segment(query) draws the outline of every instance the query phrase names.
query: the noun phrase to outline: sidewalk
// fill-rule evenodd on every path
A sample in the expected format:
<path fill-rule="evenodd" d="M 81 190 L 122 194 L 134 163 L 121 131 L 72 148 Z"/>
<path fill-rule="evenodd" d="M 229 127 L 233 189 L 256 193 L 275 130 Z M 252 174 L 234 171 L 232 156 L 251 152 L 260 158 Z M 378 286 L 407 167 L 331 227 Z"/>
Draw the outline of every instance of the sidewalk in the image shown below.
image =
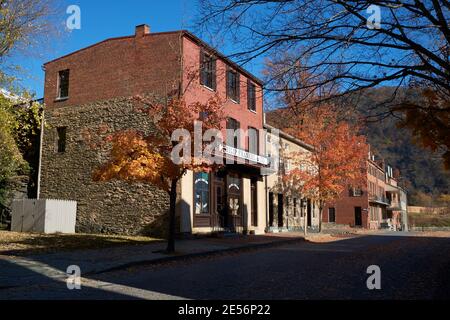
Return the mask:
<path fill-rule="evenodd" d="M 222 238 L 207 238 L 191 240 L 177 240 L 176 245 L 177 254 L 171 255 L 154 252 L 165 249 L 166 244 L 159 242 L 146 245 L 117 247 L 100 249 L 80 250 L 47 254 L 30 255 L 26 257 L 0 256 L 0 297 L 1 289 L 33 285 L 46 284 L 51 279 L 60 281 L 67 279 L 66 271 L 68 266 L 75 265 L 80 267 L 82 277 L 109 271 L 123 269 L 133 266 L 159 263 L 217 254 L 247 250 L 280 245 L 293 242 L 304 241 L 300 233 L 282 233 L 280 234 L 270 234 L 258 236 L 237 236 Z"/>

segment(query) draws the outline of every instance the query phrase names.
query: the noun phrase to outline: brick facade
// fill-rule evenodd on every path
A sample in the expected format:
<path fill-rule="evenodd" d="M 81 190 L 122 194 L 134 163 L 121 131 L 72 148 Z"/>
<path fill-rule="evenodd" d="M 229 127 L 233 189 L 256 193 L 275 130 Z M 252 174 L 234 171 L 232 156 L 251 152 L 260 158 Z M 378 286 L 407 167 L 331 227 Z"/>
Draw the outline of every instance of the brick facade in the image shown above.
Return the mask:
<path fill-rule="evenodd" d="M 187 103 L 195 101 L 204 102 L 215 93 L 199 83 L 199 78 L 192 80 L 191 73 L 199 73 L 201 49 L 217 57 L 217 91 L 225 103 L 224 107 L 227 115 L 239 121 L 243 130 L 249 127 L 261 129 L 263 125 L 263 106 L 262 89 L 260 81 L 222 56 L 193 35 L 185 31 L 150 33 L 148 26 L 137 26 L 135 35 L 131 36 L 109 39 L 52 61 L 45 64 L 45 86 L 44 101 L 46 106 L 45 115 L 47 125 L 44 136 L 41 171 L 41 198 L 77 200 L 78 206 L 76 232 L 132 234 L 163 234 L 169 202 L 166 193 L 148 184 L 128 183 L 121 181 L 93 182 L 92 175 L 95 169 L 107 160 L 108 147 L 97 150 L 90 148 L 83 136 L 83 132 L 96 132 L 102 127 L 106 127 L 109 133 L 134 127 L 144 131 L 151 130 L 151 123 L 147 117 L 134 111 L 126 98 L 136 95 L 151 95 L 166 97 L 182 89 Z M 240 98 L 238 102 L 227 100 L 225 74 L 228 67 L 240 73 Z M 58 99 L 59 72 L 69 69 L 69 93 L 67 98 Z M 247 81 L 256 85 L 256 111 L 247 109 Z M 66 149 L 63 153 L 57 150 L 57 127 L 66 127 Z M 182 231 L 192 229 L 192 213 L 185 215 L 179 207 L 179 219 L 185 216 L 187 221 L 178 221 Z M 179 197 L 188 194 L 190 208 L 192 212 L 192 190 L 180 187 Z M 258 180 L 258 197 L 265 202 L 263 184 Z M 264 212 L 260 211 L 259 218 L 261 222 L 258 230 L 264 230 Z M 244 205 L 248 206 L 248 190 L 243 190 Z M 243 185 L 247 187 L 250 180 L 243 179 Z M 193 189 L 192 178 L 187 187 Z M 242 147 L 247 148 L 246 142 L 243 138 Z"/>
<path fill-rule="evenodd" d="M 382 222 L 388 219 L 387 210 L 390 204 L 386 196 L 386 190 L 387 186 L 386 179 L 386 174 L 384 168 L 384 163 L 380 163 L 368 158 L 367 163 L 367 175 L 360 189 L 361 193 L 355 192 L 348 185 L 338 199 L 333 202 L 326 205 L 324 209 L 322 221 L 330 227 L 334 225 L 343 225 L 353 227 L 360 227 L 368 229 L 378 229 L 382 226 Z M 335 211 L 335 221 L 330 221 L 330 209 Z M 358 226 L 358 217 L 360 211 L 360 224 Z"/>
<path fill-rule="evenodd" d="M 164 96 L 177 89 L 181 74 L 181 32 L 159 33 L 143 35 L 139 33 L 139 27 L 136 36 L 109 39 L 102 42 L 75 52 L 45 64 L 45 74 L 44 101 L 48 110 L 58 107 L 79 105 L 97 101 L 101 101 L 123 97 L 130 97 L 138 94 L 149 93 L 158 94 Z M 61 101 L 57 100 L 57 87 L 58 71 L 70 69 L 69 99 Z"/>
<path fill-rule="evenodd" d="M 361 208 L 362 218 L 362 228 L 369 228 L 369 220 L 367 211 L 368 207 L 368 197 L 367 192 L 363 189 L 363 195 L 359 197 L 355 197 L 351 196 L 348 190 L 344 190 L 337 201 L 327 205 L 323 210 L 323 217 L 322 221 L 325 223 L 330 223 L 329 216 L 329 209 L 334 207 L 335 213 L 335 225 L 344 225 L 352 227 L 355 227 L 355 208 Z"/>

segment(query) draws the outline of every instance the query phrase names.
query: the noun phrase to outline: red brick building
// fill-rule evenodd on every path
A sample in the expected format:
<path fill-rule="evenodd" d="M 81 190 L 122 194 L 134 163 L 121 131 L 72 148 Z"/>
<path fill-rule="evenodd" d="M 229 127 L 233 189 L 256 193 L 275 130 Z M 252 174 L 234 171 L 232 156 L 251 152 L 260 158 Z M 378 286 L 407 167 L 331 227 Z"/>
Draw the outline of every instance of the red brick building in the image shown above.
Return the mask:
<path fill-rule="evenodd" d="M 323 222 L 331 227 L 334 225 L 344 225 L 352 227 L 360 227 L 370 229 L 378 229 L 384 226 L 392 217 L 391 201 L 387 196 L 387 191 L 397 189 L 397 183 L 393 189 L 391 183 L 387 181 L 388 177 L 385 171 L 385 165 L 383 160 L 376 160 L 375 155 L 369 155 L 367 162 L 367 176 L 363 185 L 359 188 L 354 188 L 350 186 L 342 193 L 339 199 L 329 204 L 324 208 L 323 217 Z M 395 180 L 392 176 L 389 181 Z"/>
<path fill-rule="evenodd" d="M 136 35 L 108 39 L 51 61 L 45 64 L 45 76 L 44 99 L 47 109 L 72 105 L 77 105 L 120 97 L 129 97 L 150 92 L 165 96 L 179 89 L 180 83 L 183 91 L 188 88 L 185 96 L 188 101 L 206 101 L 215 90 L 227 101 L 225 106 L 228 114 L 240 122 L 244 127 L 249 126 L 261 129 L 263 125 L 262 82 L 258 79 L 223 56 L 191 33 L 185 30 L 169 32 L 151 33 L 148 25 L 136 26 Z M 204 60 L 210 58 L 214 66 L 214 81 L 209 84 L 190 81 L 189 75 L 199 71 L 201 56 Z M 226 94 L 226 85 L 228 71 L 235 73 L 240 83 L 239 91 L 234 100 Z M 68 71 L 70 94 L 66 97 L 61 97 L 59 91 L 60 72 Z M 248 85 L 255 89 L 253 110 L 248 109 Z"/>
<path fill-rule="evenodd" d="M 146 130 L 150 126 L 129 109 L 125 99 L 132 96 L 149 94 L 166 97 L 182 90 L 186 102 L 205 102 L 217 92 L 224 102 L 224 109 L 228 118 L 223 128 L 254 130 L 257 134 L 263 127 L 263 109 L 262 82 L 254 76 L 225 57 L 188 31 L 152 33 L 147 25 L 136 26 L 135 35 L 109 39 L 56 59 L 45 64 L 45 91 L 46 119 L 49 127 L 44 134 L 41 183 L 41 197 L 78 200 L 77 230 L 85 232 L 128 233 L 144 233 L 149 229 L 155 229 L 167 210 L 165 195 L 152 187 L 137 184 L 133 186 L 121 182 L 93 183 L 91 173 L 104 159 L 104 154 L 89 150 L 83 145 L 82 134 L 84 129 L 95 130 L 104 124 L 117 130 L 137 127 Z M 230 164 L 220 173 L 200 175 L 189 172 L 180 183 L 178 214 L 180 232 L 208 232 L 215 228 L 224 229 L 231 227 L 259 233 L 264 232 L 266 225 L 266 201 L 264 179 L 259 169 L 267 165 L 264 148 L 264 140 L 257 135 L 253 144 L 245 135 L 238 138 L 228 150 L 238 157 L 257 159 L 256 164 Z"/>

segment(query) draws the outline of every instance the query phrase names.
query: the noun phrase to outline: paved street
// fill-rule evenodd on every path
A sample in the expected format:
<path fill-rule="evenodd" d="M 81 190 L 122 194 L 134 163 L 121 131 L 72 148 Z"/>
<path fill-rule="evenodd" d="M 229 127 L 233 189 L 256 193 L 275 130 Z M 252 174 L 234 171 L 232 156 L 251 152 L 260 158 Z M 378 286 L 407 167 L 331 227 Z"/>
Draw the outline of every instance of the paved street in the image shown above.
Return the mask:
<path fill-rule="evenodd" d="M 369 235 L 325 243 L 298 243 L 239 253 L 229 253 L 219 256 L 195 258 L 185 261 L 178 261 L 157 265 L 136 267 L 125 270 L 105 273 L 82 279 L 82 290 L 68 290 L 64 280 L 49 279 L 47 283 L 29 287 L 0 290 L 0 299 L 183 299 L 450 299 L 450 238 L 415 237 L 411 235 L 393 234 Z M 366 286 L 366 268 L 371 265 L 378 265 L 381 269 L 381 290 L 368 290 Z"/>

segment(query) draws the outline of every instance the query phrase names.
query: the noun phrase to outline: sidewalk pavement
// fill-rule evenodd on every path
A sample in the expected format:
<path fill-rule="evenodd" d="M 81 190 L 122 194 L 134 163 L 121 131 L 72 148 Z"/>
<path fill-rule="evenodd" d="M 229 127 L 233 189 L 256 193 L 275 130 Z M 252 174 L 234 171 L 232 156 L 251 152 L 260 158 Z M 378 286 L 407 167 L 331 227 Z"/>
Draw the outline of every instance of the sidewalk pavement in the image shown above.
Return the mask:
<path fill-rule="evenodd" d="M 66 272 L 68 267 L 74 265 L 79 266 L 83 277 L 95 274 L 141 265 L 154 264 L 211 255 L 282 245 L 288 243 L 304 241 L 301 233 L 279 233 L 273 234 L 224 237 L 226 238 L 206 238 L 190 240 L 177 240 L 176 245 L 176 253 L 172 255 L 156 252 L 165 249 L 166 244 L 162 242 L 156 242 L 151 244 L 143 245 L 117 247 L 98 249 L 80 250 L 47 254 L 39 254 L 22 257 L 0 255 L 0 297 L 2 289 L 35 285 L 46 284 L 50 280 L 65 281 L 68 276 Z"/>

